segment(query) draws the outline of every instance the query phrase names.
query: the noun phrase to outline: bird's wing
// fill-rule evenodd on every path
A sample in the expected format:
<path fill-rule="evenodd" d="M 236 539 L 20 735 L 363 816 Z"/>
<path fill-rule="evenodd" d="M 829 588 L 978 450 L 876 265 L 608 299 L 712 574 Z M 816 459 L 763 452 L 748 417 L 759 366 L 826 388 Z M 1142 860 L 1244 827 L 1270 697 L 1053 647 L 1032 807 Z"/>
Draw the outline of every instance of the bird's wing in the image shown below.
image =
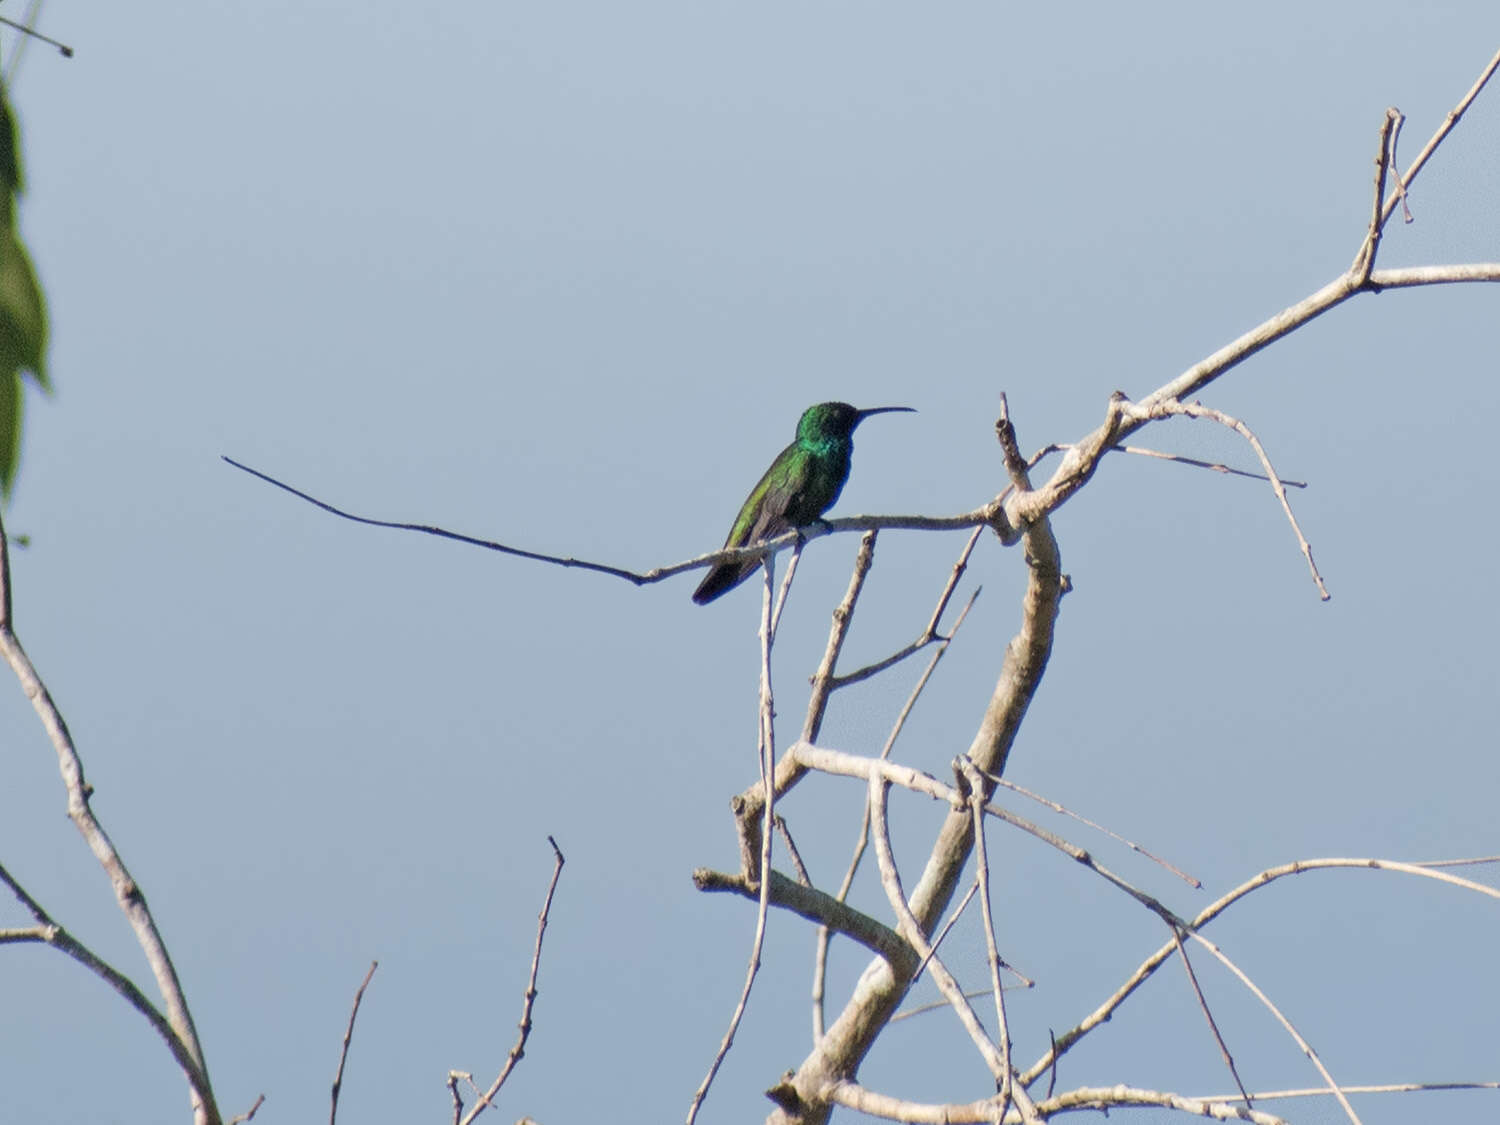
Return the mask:
<path fill-rule="evenodd" d="M 794 528 L 786 514 L 801 507 L 801 496 L 807 486 L 811 473 L 811 465 L 808 457 L 788 456 L 791 452 L 790 446 L 767 472 L 754 491 L 761 499 L 757 512 L 741 545 L 774 538 Z"/>

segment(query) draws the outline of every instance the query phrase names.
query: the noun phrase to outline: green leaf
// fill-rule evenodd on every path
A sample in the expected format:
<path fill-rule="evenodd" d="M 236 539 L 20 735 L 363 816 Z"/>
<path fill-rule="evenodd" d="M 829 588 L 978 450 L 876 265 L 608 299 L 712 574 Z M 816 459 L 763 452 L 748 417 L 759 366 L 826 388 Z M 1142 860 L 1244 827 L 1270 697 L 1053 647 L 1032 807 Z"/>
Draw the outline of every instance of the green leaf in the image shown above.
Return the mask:
<path fill-rule="evenodd" d="M 7 498 L 19 464 L 21 420 L 24 402 L 20 375 L 17 371 L 0 372 L 0 488 Z"/>
<path fill-rule="evenodd" d="M 23 374 L 29 373 L 43 392 L 51 389 L 46 367 L 47 319 L 45 301 L 32 264 L 16 228 L 16 199 L 21 189 L 22 177 L 16 128 L 4 90 L 0 86 L 0 498 L 9 498 L 19 466 L 23 409 Z"/>

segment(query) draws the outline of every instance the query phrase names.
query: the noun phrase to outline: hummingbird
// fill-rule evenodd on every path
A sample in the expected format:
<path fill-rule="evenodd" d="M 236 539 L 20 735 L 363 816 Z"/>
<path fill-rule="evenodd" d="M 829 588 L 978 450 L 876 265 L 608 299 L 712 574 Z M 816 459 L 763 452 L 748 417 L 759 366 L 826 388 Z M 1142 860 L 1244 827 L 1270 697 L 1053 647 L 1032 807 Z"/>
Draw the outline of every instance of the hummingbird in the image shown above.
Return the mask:
<path fill-rule="evenodd" d="M 725 541 L 724 549 L 750 545 L 772 539 L 790 530 L 814 523 L 836 502 L 850 474 L 853 430 L 867 417 L 884 412 L 916 412 L 910 407 L 856 408 L 844 402 L 825 402 L 810 407 L 800 416 L 795 439 L 776 458 L 742 505 Z M 719 563 L 710 569 L 692 596 L 697 605 L 707 604 L 746 580 L 762 564 L 755 558 Z"/>

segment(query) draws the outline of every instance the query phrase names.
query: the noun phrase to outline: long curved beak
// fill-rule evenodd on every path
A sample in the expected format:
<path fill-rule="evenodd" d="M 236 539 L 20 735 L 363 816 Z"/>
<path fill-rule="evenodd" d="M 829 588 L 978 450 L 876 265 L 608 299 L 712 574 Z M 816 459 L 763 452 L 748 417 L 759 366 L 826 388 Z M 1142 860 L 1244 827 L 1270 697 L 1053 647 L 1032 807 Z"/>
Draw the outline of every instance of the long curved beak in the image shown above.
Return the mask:
<path fill-rule="evenodd" d="M 857 410 L 856 417 L 857 422 L 876 414 L 891 412 L 917 412 L 914 408 L 899 406 L 889 406 L 885 407 L 873 408 Z"/>

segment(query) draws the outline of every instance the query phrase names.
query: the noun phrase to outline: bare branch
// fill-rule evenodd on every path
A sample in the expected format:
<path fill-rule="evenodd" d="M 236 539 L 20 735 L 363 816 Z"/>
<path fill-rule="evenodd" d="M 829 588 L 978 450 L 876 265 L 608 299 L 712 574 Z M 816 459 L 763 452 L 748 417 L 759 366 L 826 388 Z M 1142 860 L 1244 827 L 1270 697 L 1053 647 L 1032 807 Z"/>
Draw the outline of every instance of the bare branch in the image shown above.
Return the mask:
<path fill-rule="evenodd" d="M 109 878 L 119 906 L 129 923 L 153 973 L 164 1002 L 172 1036 L 168 1043 L 188 1079 L 197 1125 L 219 1125 L 222 1119 L 211 1087 L 201 1046 L 175 968 L 142 892 L 89 805 L 92 789 L 85 780 L 83 766 L 63 717 L 14 632 L 7 536 L 0 524 L 0 650 L 32 704 L 54 748 L 67 794 L 67 813 Z M 113 979 L 110 983 L 129 998 Z"/>
<path fill-rule="evenodd" d="M 491 1085 L 477 1100 L 466 1116 L 462 1117 L 462 1125 L 469 1125 L 491 1104 L 503 1085 L 523 1056 L 532 1027 L 531 1015 L 537 994 L 537 982 L 544 935 L 553 899 L 565 860 L 553 836 L 548 836 L 548 842 L 554 853 L 554 867 L 539 916 L 532 960 L 526 989 L 523 996 L 523 1006 L 517 1040 L 510 1050 L 499 1074 Z M 447 1083 L 455 1103 L 455 1120 L 459 1119 L 462 1104 L 458 1097 L 455 1076 L 464 1076 L 461 1072 L 451 1071 Z"/>
<path fill-rule="evenodd" d="M 330 1125 L 336 1125 L 337 1106 L 342 1084 L 344 1071 L 355 1022 L 365 992 L 378 966 L 378 962 L 373 960 L 355 994 L 349 1018 L 344 1035 L 337 1068 L 331 1091 Z"/>
<path fill-rule="evenodd" d="M 821 890 L 801 884 L 772 869 L 769 880 L 769 902 L 848 937 L 893 964 L 915 966 L 916 959 L 910 948 L 898 934 L 882 923 Z M 734 893 L 750 900 L 758 900 L 760 885 L 742 874 L 729 874 L 700 867 L 693 872 L 694 885 L 701 891 Z"/>
<path fill-rule="evenodd" d="M 1259 1125 L 1287 1125 L 1283 1118 L 1231 1104 L 1226 1100 L 1212 1101 L 1120 1085 L 1106 1088 L 1080 1088 L 1036 1104 L 1037 1113 L 1045 1117 L 1070 1111 L 1155 1106 L 1211 1119 L 1247 1121 Z M 991 1125 L 1001 1119 L 1007 1125 L 1023 1121 L 1019 1111 L 1012 1110 L 999 1120 L 996 1115 L 1002 1099 L 998 1096 L 971 1103 L 934 1105 L 906 1101 L 871 1091 L 851 1081 L 844 1080 L 831 1083 L 820 1092 L 828 1101 L 876 1117 L 919 1125 Z"/>

